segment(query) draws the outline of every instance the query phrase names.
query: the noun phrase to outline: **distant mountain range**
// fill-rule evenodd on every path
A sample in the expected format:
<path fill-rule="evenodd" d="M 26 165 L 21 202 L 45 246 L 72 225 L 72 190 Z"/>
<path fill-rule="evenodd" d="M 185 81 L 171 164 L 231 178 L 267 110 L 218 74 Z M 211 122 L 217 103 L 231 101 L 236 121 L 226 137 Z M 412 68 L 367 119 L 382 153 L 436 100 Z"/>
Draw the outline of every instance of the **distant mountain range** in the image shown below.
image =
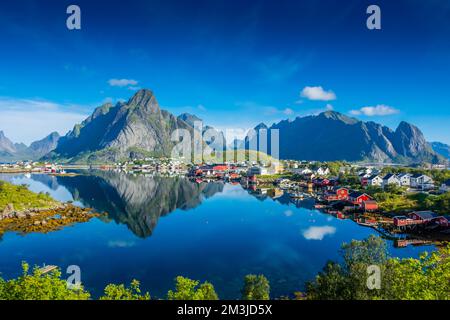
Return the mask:
<path fill-rule="evenodd" d="M 0 130 L 0 161 L 11 161 L 19 159 L 37 159 L 41 158 L 66 162 L 83 163 L 117 162 L 122 160 L 150 156 L 170 156 L 171 150 L 177 142 L 171 141 L 171 134 L 176 129 L 186 129 L 191 135 L 195 132 L 194 124 L 201 119 L 194 115 L 185 113 L 177 117 L 169 112 L 161 109 L 152 91 L 143 88 L 126 102 L 120 102 L 115 105 L 107 103 L 95 109 L 91 116 L 73 128 L 69 133 L 62 137 L 54 133 L 39 141 L 34 142 L 28 147 L 23 144 L 13 144 Z M 236 148 L 260 149 L 262 139 L 267 135 L 269 154 L 271 147 L 269 129 L 279 129 L 279 154 L 281 159 L 315 160 L 324 161 L 338 160 L 357 161 L 393 162 L 406 163 L 425 162 L 438 163 L 449 157 L 449 146 L 438 142 L 428 143 L 419 128 L 406 122 L 401 122 L 395 131 L 374 122 L 364 122 L 331 110 L 317 115 L 301 117 L 291 120 L 285 120 L 268 127 L 264 122 L 255 127 L 256 134 L 241 141 L 229 142 Z M 207 125 L 202 128 L 202 134 L 207 132 L 217 138 L 205 143 L 211 147 L 218 148 L 226 143 L 223 133 Z"/>
<path fill-rule="evenodd" d="M 56 132 L 54 132 L 42 139 L 34 142 L 28 147 L 22 143 L 13 143 L 4 135 L 3 131 L 0 131 L 0 162 L 8 162 L 20 160 L 36 160 L 41 158 L 56 148 L 60 135 Z"/>
<path fill-rule="evenodd" d="M 270 129 L 279 129 L 279 153 L 281 159 L 294 159 L 328 161 L 336 160 L 359 161 L 394 162 L 402 163 L 423 162 L 437 163 L 444 160 L 441 156 L 435 152 L 425 139 L 421 131 L 415 126 L 406 122 L 401 122 L 395 131 L 385 126 L 372 122 L 364 122 L 334 111 L 327 111 L 317 115 L 302 117 L 298 117 L 294 120 L 285 120 L 268 127 L 264 123 L 260 124 L 254 129 L 256 133 L 251 139 L 247 139 L 246 145 L 259 145 L 261 132 L 269 132 L 267 140 L 270 142 Z M 256 139 L 258 144 L 251 143 L 252 139 Z"/>

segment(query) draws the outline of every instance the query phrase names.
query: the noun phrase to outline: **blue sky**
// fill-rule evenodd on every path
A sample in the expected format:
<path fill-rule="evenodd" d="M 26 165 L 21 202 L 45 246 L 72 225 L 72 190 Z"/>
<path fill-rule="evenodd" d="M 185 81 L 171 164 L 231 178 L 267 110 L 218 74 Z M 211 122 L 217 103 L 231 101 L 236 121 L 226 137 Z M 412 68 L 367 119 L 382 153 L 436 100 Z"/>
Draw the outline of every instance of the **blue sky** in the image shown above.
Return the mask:
<path fill-rule="evenodd" d="M 184 112 L 194 113 L 218 128 L 249 128 L 263 121 L 267 123 L 332 109 L 368 121 L 376 121 L 395 128 L 402 119 L 417 124 L 424 132 L 427 139 L 450 143 L 450 111 L 449 104 L 450 80 L 450 2 L 445 0 L 349 1 L 218 0 L 142 1 L 19 1 L 0 2 L 0 128 L 13 140 L 28 143 L 54 130 L 64 133 L 85 117 L 102 102 L 128 99 L 137 88 L 149 88 L 154 91 L 162 107 L 177 114 Z M 72 3 L 81 7 L 82 30 L 70 31 L 66 28 L 66 9 Z M 382 29 L 373 31 L 366 29 L 366 9 L 372 3 L 381 7 Z"/>

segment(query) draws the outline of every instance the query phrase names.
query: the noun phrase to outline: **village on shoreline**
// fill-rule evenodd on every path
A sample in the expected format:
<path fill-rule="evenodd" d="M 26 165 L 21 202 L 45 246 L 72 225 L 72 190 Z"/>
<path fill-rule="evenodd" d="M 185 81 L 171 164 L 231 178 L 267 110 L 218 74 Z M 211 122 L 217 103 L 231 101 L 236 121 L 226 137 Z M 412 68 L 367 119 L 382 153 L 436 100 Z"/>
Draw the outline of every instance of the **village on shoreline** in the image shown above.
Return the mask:
<path fill-rule="evenodd" d="M 339 219 L 351 219 L 363 226 L 373 228 L 386 237 L 393 238 L 398 246 L 405 246 L 409 244 L 426 244 L 436 240 L 450 241 L 450 214 L 449 210 L 450 186 L 450 170 L 444 166 L 427 165 L 418 167 L 382 164 L 361 164 L 341 162 L 326 162 L 285 160 L 228 162 L 224 163 L 206 163 L 198 165 L 187 165 L 180 161 L 168 158 L 146 158 L 106 165 L 64 165 L 46 162 L 19 162 L 0 165 L 0 173 L 48 174 L 59 176 L 74 176 L 78 174 L 76 169 L 91 169 L 121 171 L 137 175 L 147 175 L 184 176 L 196 183 L 222 181 L 234 184 L 239 184 L 250 193 L 258 197 L 268 197 L 272 198 L 287 197 L 295 204 L 300 206 L 304 203 L 312 204 L 313 208 L 334 216 Z M 395 236 L 399 234 L 414 235 L 415 239 L 409 241 Z"/>

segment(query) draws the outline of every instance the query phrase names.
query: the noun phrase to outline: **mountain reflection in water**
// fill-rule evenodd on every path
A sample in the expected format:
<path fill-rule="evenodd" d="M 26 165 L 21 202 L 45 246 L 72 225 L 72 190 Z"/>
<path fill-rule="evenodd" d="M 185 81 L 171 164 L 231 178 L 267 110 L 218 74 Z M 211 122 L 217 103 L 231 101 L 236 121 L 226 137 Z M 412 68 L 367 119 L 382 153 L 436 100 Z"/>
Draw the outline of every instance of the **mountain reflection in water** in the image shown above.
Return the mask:
<path fill-rule="evenodd" d="M 269 279 L 273 298 L 303 290 L 305 282 L 313 279 L 329 260 L 336 260 L 342 243 L 363 239 L 377 232 L 370 228 L 364 228 L 348 219 L 343 220 L 313 209 L 314 199 L 293 200 L 286 194 L 277 190 L 258 190 L 244 189 L 239 185 L 216 183 L 196 184 L 183 177 L 143 176 L 110 171 L 77 171 L 80 175 L 70 177 L 33 174 L 0 175 L 0 179 L 8 180 L 16 184 L 27 184 L 33 192 L 47 192 L 56 199 L 62 201 L 73 200 L 76 205 L 86 206 L 109 214 L 104 218 L 105 223 L 97 219 L 45 234 L 35 233 L 24 236 L 13 233 L 6 233 L 0 243 L 0 272 L 5 279 L 20 276 L 20 262 L 26 261 L 33 265 L 51 264 L 60 266 L 64 270 L 70 265 L 78 265 L 83 271 L 83 282 L 94 296 L 100 296 L 108 283 L 129 283 L 133 279 L 140 279 L 143 290 L 149 290 L 153 297 L 164 298 L 168 290 L 173 288 L 173 279 L 180 275 L 199 280 L 213 283 L 220 297 L 224 299 L 239 299 L 243 278 L 248 274 L 264 274 Z M 395 257 L 417 257 L 425 250 L 434 248 L 409 246 L 398 250 L 388 241 L 388 251 Z"/>
<path fill-rule="evenodd" d="M 192 209 L 201 204 L 202 200 L 222 191 L 224 186 L 222 182 L 196 184 L 183 177 L 171 177 L 155 176 L 151 177 L 106 171 L 94 170 L 84 174 L 72 177 L 40 175 L 32 175 L 33 179 L 45 184 L 51 189 L 55 189 L 60 185 L 64 186 L 72 194 L 74 201 L 78 201 L 86 207 L 91 207 L 98 211 L 107 213 L 107 218 L 121 224 L 125 224 L 138 237 L 145 238 L 151 235 L 158 222 L 159 218 L 179 209 L 186 210 Z"/>

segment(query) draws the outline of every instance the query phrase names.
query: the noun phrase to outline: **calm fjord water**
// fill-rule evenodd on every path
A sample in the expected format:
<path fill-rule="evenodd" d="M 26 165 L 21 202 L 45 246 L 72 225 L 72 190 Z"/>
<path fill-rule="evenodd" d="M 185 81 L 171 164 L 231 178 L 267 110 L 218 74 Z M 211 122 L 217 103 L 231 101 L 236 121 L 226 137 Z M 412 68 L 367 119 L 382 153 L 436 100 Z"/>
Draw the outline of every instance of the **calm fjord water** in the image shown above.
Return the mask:
<path fill-rule="evenodd" d="M 217 183 L 203 184 L 193 183 L 182 177 L 172 178 L 135 176 L 123 173 L 92 171 L 76 177 L 57 177 L 45 175 L 0 175 L 0 179 L 19 184 L 28 184 L 31 190 L 48 192 L 55 198 L 62 201 L 73 201 L 77 205 L 89 207 L 109 213 L 107 218 L 94 219 L 87 223 L 77 224 L 49 234 L 30 234 L 24 236 L 9 232 L 0 239 L 0 273 L 3 278 L 19 276 L 21 260 L 34 264 L 52 264 L 60 266 L 64 272 L 68 265 L 80 265 L 84 286 L 97 297 L 108 283 L 128 283 L 133 279 L 140 279 L 142 288 L 149 291 L 153 297 L 164 298 L 167 291 L 173 287 L 173 279 L 179 275 L 213 283 L 220 297 L 233 299 L 239 298 L 244 276 L 250 273 L 264 274 L 270 279 L 272 296 L 276 297 L 304 289 L 305 281 L 311 280 L 328 260 L 337 260 L 340 245 L 353 239 L 363 239 L 376 232 L 371 229 L 361 227 L 349 220 L 341 220 L 308 208 L 308 202 L 298 205 L 292 204 L 286 196 L 276 199 L 252 196 L 239 185 Z M 389 249 L 392 255 L 403 257 L 409 256 L 416 257 L 424 250 L 432 250 L 432 247 L 410 247 L 396 250 L 389 242 Z"/>

